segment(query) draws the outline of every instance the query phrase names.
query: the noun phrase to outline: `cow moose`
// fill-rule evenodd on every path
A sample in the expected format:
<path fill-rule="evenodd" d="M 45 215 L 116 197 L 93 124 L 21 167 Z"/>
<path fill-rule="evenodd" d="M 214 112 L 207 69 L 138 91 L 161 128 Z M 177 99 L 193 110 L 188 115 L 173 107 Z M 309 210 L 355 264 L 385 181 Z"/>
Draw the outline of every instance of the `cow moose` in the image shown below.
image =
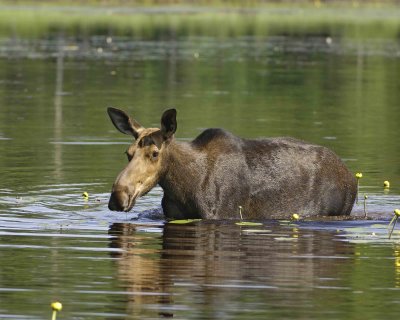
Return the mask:
<path fill-rule="evenodd" d="M 289 218 L 294 212 L 304 217 L 320 215 L 333 216 L 350 214 L 357 194 L 357 180 L 337 155 L 325 147 L 304 142 L 293 138 L 245 139 L 236 136 L 222 129 L 207 129 L 191 142 L 177 141 L 174 137 L 177 128 L 176 109 L 165 110 L 161 118 L 161 128 L 145 128 L 123 111 L 112 107 L 107 110 L 114 126 L 121 132 L 133 136 L 135 140 L 128 148 L 126 152 L 129 162 L 116 178 L 108 205 L 110 210 L 127 212 L 132 209 L 137 199 L 147 193 L 159 183 L 164 192 L 162 206 L 165 217 L 169 219 L 189 219 L 193 218 L 212 219 L 241 219 L 240 214 L 246 219 Z"/>

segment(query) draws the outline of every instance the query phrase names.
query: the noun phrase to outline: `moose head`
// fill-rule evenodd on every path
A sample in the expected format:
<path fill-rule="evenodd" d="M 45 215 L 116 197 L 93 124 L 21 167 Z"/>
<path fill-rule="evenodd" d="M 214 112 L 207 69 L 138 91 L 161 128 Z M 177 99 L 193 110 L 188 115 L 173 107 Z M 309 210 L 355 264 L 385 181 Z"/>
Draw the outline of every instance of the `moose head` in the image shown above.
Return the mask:
<path fill-rule="evenodd" d="M 176 115 L 176 110 L 172 109 L 166 110 L 161 117 L 161 129 L 157 128 L 145 128 L 136 121 L 127 115 L 124 111 L 110 107 L 107 110 L 113 124 L 122 133 L 133 136 L 135 140 L 127 149 L 126 153 L 129 163 L 118 175 L 113 185 L 108 207 L 114 211 L 123 211 L 127 212 L 132 209 L 137 199 L 150 191 L 158 182 L 163 172 L 163 156 L 168 145 L 171 141 L 177 128 Z"/>

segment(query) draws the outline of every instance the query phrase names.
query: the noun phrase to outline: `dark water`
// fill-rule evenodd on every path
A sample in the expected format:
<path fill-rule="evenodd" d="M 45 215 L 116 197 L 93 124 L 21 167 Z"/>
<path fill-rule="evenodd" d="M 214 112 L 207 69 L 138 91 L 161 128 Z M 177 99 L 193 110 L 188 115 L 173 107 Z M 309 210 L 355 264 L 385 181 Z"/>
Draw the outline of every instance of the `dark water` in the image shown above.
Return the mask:
<path fill-rule="evenodd" d="M 267 319 L 322 319 L 372 319 L 397 317 L 400 301 L 400 233 L 396 230 L 392 239 L 388 241 L 386 226 L 395 208 L 399 207 L 400 151 L 397 128 L 400 120 L 400 44 L 393 40 L 355 41 L 314 37 L 294 38 L 282 36 L 266 38 L 246 37 L 228 40 L 200 37 L 157 41 L 137 41 L 125 38 L 94 37 L 80 40 L 61 38 L 42 40 L 2 39 L 0 47 L 0 318 L 23 319 L 44 319 L 50 317 L 49 302 L 58 299 L 65 305 L 59 319 L 148 319 L 172 317 L 179 319 Z M 106 208 L 113 179 L 126 163 L 124 152 L 130 140 L 114 130 L 105 112 L 108 105 L 126 109 L 145 126 L 157 126 L 163 109 L 173 106 L 178 109 L 178 139 L 192 139 L 206 127 L 222 127 L 244 137 L 292 136 L 330 147 L 341 156 L 353 172 L 362 172 L 361 195 L 368 194 L 367 209 L 374 221 L 296 223 L 267 221 L 257 227 L 238 226 L 231 222 L 202 222 L 186 225 L 163 224 L 160 206 L 162 190 L 158 187 L 139 201 L 131 213 L 116 214 Z M 392 187 L 388 192 L 383 190 L 383 180 L 390 180 Z M 363 214 L 362 200 L 355 210 L 355 214 Z M 90 196 L 88 202 L 80 196 L 85 190 Z"/>

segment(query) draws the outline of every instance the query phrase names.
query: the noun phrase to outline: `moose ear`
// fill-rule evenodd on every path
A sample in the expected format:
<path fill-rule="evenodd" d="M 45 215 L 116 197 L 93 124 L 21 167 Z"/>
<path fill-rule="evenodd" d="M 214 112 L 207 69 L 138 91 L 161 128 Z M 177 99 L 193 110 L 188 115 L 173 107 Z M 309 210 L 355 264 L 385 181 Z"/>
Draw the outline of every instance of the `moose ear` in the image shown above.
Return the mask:
<path fill-rule="evenodd" d="M 176 117 L 177 113 L 176 109 L 169 109 L 164 112 L 161 119 L 161 131 L 165 140 L 171 137 L 176 132 L 177 126 Z"/>
<path fill-rule="evenodd" d="M 130 118 L 124 111 L 111 107 L 110 106 L 107 110 L 108 114 L 110 117 L 112 122 L 117 129 L 121 132 L 125 134 L 134 136 L 136 140 L 137 139 L 139 135 L 139 134 L 141 130 L 142 132 L 143 128 L 136 120 Z"/>

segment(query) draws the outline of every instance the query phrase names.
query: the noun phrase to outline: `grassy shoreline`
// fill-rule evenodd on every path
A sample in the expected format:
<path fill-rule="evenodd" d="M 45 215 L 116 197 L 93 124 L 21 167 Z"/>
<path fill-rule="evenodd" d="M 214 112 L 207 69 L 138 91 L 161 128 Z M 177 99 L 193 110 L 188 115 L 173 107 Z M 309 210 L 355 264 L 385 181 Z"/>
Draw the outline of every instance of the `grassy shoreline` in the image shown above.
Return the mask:
<path fill-rule="evenodd" d="M 38 38 L 46 37 L 61 33 L 74 37 L 98 35 L 134 36 L 142 39 L 156 39 L 171 36 L 182 37 L 193 36 L 233 37 L 246 35 L 257 36 L 282 35 L 324 35 L 354 38 L 398 38 L 400 34 L 400 7 L 390 7 L 374 8 L 370 7 L 356 8 L 302 6 L 297 7 L 281 5 L 265 6 L 259 8 L 233 9 L 210 7 L 134 7 L 112 7 L 78 6 L 12 6 L 4 5 L 0 4 L 0 36 L 7 37 Z"/>
<path fill-rule="evenodd" d="M 108 7 L 113 7 L 117 6 L 130 7 L 153 6 L 151 7 L 164 6 L 193 6 L 220 7 L 242 7 L 282 6 L 295 6 L 334 7 L 383 7 L 399 5 L 400 0 L 195 0 L 197 1 L 190 0 L 69 0 L 0 0 L 0 4 L 13 5 L 57 6 L 85 6 Z"/>

